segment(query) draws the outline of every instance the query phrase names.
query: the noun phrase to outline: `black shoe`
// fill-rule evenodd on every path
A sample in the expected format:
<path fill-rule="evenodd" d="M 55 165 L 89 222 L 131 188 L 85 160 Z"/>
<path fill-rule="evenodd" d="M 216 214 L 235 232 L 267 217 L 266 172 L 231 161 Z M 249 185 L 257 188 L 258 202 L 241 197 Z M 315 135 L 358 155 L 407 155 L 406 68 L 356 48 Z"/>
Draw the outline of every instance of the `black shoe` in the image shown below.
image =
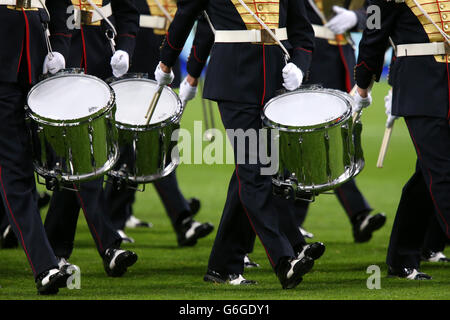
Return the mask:
<path fill-rule="evenodd" d="M 444 252 L 436 252 L 429 250 L 425 250 L 422 252 L 421 259 L 422 261 L 431 262 L 450 262 L 450 259 L 446 257 L 443 253 Z"/>
<path fill-rule="evenodd" d="M 127 270 L 127 268 L 135 264 L 138 258 L 137 254 L 131 251 L 118 249 L 113 249 L 111 248 L 106 250 L 103 259 L 104 264 L 104 268 L 109 277 L 121 277 Z"/>
<path fill-rule="evenodd" d="M 213 231 L 214 227 L 211 223 L 200 223 L 194 220 L 190 217 L 184 220 L 179 228 L 177 228 L 177 238 L 179 247 L 190 246 L 194 246 L 197 242 L 198 239 L 205 237 Z"/>
<path fill-rule="evenodd" d="M 249 258 L 248 254 L 247 253 L 244 257 L 244 268 L 257 268 L 261 266 L 257 263 L 253 261 Z"/>
<path fill-rule="evenodd" d="M 36 279 L 36 285 L 38 292 L 38 294 L 43 295 L 50 295 L 58 293 L 59 289 L 67 286 L 67 281 L 70 276 L 70 274 L 63 270 L 59 270 L 55 268 L 47 271 L 39 275 Z"/>
<path fill-rule="evenodd" d="M 1 248 L 6 249 L 10 249 L 17 248 L 18 246 L 18 242 L 17 238 L 12 229 L 10 225 L 8 225 L 2 233 L 0 237 L 0 244 Z"/>
<path fill-rule="evenodd" d="M 295 287 L 302 282 L 303 276 L 311 270 L 314 264 L 314 260 L 312 258 L 305 256 L 302 260 L 290 258 L 292 259 L 283 258 L 279 263 L 276 269 L 278 277 L 283 289 L 291 289 Z"/>
<path fill-rule="evenodd" d="M 304 246 L 301 251 L 300 250 L 297 256 L 297 259 L 301 259 L 306 256 L 312 258 L 310 259 L 316 260 L 320 258 L 323 254 L 324 253 L 326 248 L 324 244 L 320 242 L 314 242 L 316 243 L 309 244 Z"/>
<path fill-rule="evenodd" d="M 198 212 L 200 210 L 201 204 L 200 200 L 196 198 L 190 198 L 188 201 L 189 206 L 190 208 L 191 216 L 195 216 Z"/>
<path fill-rule="evenodd" d="M 72 264 L 64 258 L 60 257 L 56 257 L 58 262 L 58 266 L 60 270 L 66 273 L 72 274 L 75 272 L 76 272 L 80 273 L 80 269 L 79 266 Z"/>
<path fill-rule="evenodd" d="M 353 233 L 355 242 L 360 243 L 366 242 L 370 240 L 373 232 L 381 228 L 385 224 L 386 220 L 386 215 L 383 213 L 378 213 L 374 215 L 362 214 L 358 216 L 353 224 Z"/>
<path fill-rule="evenodd" d="M 408 268 L 404 267 L 398 268 L 393 268 L 389 266 L 388 271 L 388 276 L 391 277 L 398 277 L 407 279 L 412 280 L 430 280 L 433 278 L 427 274 L 423 273 L 418 270 L 414 268 Z"/>
<path fill-rule="evenodd" d="M 38 194 L 38 209 L 42 209 L 44 207 L 48 205 L 51 199 L 51 195 L 46 192 L 43 192 Z"/>
<path fill-rule="evenodd" d="M 232 285 L 252 285 L 257 284 L 257 282 L 252 280 L 248 280 L 243 277 L 242 274 L 227 274 L 223 275 L 215 271 L 209 269 L 204 277 L 204 281 L 207 282 L 222 284 L 226 283 Z"/>

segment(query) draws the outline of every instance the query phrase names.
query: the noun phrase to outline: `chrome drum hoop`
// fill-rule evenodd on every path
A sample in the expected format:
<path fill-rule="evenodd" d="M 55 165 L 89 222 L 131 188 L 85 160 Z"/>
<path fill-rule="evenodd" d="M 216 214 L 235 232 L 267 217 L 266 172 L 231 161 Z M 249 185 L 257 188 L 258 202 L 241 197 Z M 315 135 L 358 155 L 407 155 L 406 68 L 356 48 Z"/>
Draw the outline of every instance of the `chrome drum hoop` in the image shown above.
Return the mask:
<path fill-rule="evenodd" d="M 27 99 L 26 118 L 32 140 L 33 162 L 35 171 L 42 177 L 64 182 L 81 182 L 97 178 L 108 172 L 115 164 L 119 157 L 118 134 L 114 123 L 115 101 L 114 92 L 101 80 L 92 76 L 70 71 L 54 75 L 39 83 L 31 89 L 28 98 L 34 90 L 44 83 L 63 77 L 77 76 L 96 80 L 104 84 L 110 94 L 106 106 L 96 108 L 98 111 L 88 116 L 67 120 L 57 120 L 41 116 L 32 110 Z"/>

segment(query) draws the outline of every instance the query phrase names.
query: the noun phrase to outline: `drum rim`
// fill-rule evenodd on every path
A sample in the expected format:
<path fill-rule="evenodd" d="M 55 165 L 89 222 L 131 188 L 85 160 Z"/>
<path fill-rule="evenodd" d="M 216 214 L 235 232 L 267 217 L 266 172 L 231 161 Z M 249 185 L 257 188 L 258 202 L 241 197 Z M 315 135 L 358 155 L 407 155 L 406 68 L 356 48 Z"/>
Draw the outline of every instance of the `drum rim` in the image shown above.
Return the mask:
<path fill-rule="evenodd" d="M 147 125 L 128 124 L 117 120 L 115 120 L 115 124 L 117 128 L 121 130 L 136 131 L 146 131 L 157 128 L 161 128 L 174 123 L 179 123 L 180 120 L 183 113 L 183 106 L 181 101 L 178 95 L 174 92 L 175 91 L 166 85 L 162 91 L 168 90 L 170 94 L 174 96 L 177 102 L 177 108 L 175 114 L 164 120 L 159 122 Z M 127 74 L 127 76 L 116 81 L 111 82 L 110 85 L 114 92 L 113 84 L 118 84 L 124 82 L 136 81 L 141 82 L 147 82 L 158 85 L 156 81 L 140 76 L 141 74 L 135 73 L 137 74 Z"/>
<path fill-rule="evenodd" d="M 318 131 L 336 126 L 348 121 L 351 117 L 354 102 L 352 97 L 347 93 L 339 90 L 324 88 L 301 88 L 294 91 L 290 91 L 286 93 L 279 95 L 271 99 L 267 102 L 263 108 L 261 117 L 262 117 L 263 124 L 272 129 L 277 129 L 282 131 L 295 132 L 309 132 Z M 284 125 L 276 122 L 272 120 L 267 117 L 265 112 L 268 106 L 275 101 L 287 96 L 300 93 L 318 93 L 316 92 L 327 93 L 336 96 L 344 101 L 349 107 L 346 112 L 337 119 L 332 120 L 315 125 L 307 126 L 296 126 Z"/>
<path fill-rule="evenodd" d="M 37 122 L 41 124 L 58 127 L 77 126 L 87 122 L 91 122 L 97 119 L 102 117 L 106 114 L 113 110 L 115 103 L 115 93 L 108 84 L 99 78 L 91 75 L 85 74 L 80 71 L 83 69 L 65 69 L 60 72 L 41 81 L 31 88 L 28 94 L 25 107 L 27 115 L 32 119 Z M 71 77 L 74 76 L 89 78 L 97 81 L 105 85 L 105 87 L 109 90 L 110 96 L 106 106 L 101 107 L 98 111 L 88 116 L 83 117 L 74 119 L 58 120 L 53 119 L 44 117 L 33 111 L 29 105 L 30 96 L 38 86 L 42 84 L 58 78 L 67 77 Z"/>

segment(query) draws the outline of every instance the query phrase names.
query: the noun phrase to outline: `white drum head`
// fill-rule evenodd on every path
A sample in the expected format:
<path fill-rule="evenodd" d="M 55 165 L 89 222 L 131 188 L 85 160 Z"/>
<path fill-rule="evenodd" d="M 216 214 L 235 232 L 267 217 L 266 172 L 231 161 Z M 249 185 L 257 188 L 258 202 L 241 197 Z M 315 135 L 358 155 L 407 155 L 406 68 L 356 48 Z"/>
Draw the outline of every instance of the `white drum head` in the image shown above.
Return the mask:
<path fill-rule="evenodd" d="M 142 126 L 146 125 L 147 120 L 145 117 L 154 94 L 158 90 L 158 85 L 154 82 L 142 79 L 129 79 L 110 84 L 116 95 L 116 106 L 117 108 L 115 117 L 117 121 L 123 124 Z M 171 90 L 164 88 L 152 117 L 150 124 L 156 124 L 168 119 L 177 114 L 179 108 L 177 96 Z"/>
<path fill-rule="evenodd" d="M 323 91 L 301 91 L 284 95 L 271 101 L 265 108 L 265 116 L 271 121 L 285 126 L 306 127 L 319 125 L 331 121 L 336 120 L 345 115 L 350 108 L 347 102 L 343 97 Z"/>
<path fill-rule="evenodd" d="M 29 94 L 28 99 L 28 106 L 34 113 L 41 117 L 54 120 L 61 120 L 59 121 L 81 119 L 91 115 L 106 107 L 111 97 L 111 91 L 107 84 L 99 79 L 81 74 L 66 74 L 68 75 L 56 76 L 36 85 Z"/>

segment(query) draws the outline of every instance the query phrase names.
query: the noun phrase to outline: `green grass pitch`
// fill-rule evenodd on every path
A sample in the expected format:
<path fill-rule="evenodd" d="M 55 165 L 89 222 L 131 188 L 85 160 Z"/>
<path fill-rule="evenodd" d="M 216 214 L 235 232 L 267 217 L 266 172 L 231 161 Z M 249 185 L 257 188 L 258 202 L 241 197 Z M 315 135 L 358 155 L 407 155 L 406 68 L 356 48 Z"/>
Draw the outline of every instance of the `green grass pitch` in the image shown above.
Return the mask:
<path fill-rule="evenodd" d="M 421 282 L 387 278 L 385 259 L 390 232 L 402 187 L 414 170 L 416 155 L 402 119 L 397 122 L 383 170 L 375 167 L 384 129 L 384 97 L 388 89 L 387 84 L 381 83 L 374 86 L 374 103 L 362 116 L 364 125 L 363 144 L 367 166 L 357 179 L 357 183 L 375 211 L 386 212 L 388 219 L 386 226 L 375 234 L 370 242 L 363 244 L 354 244 L 352 236 L 350 223 L 334 195 L 321 195 L 312 206 L 305 224 L 306 229 L 316 234 L 314 240 L 325 242 L 327 249 L 323 257 L 316 262 L 313 270 L 295 290 L 282 290 L 269 264 L 262 247 L 258 242 L 251 257 L 260 264 L 262 268 L 246 270 L 245 277 L 259 281 L 258 286 L 238 287 L 211 284 L 202 282 L 215 232 L 202 240 L 194 248 L 178 248 L 173 230 L 153 186 L 149 185 L 144 193 L 139 193 L 134 209 L 136 216 L 154 224 L 153 229 L 139 229 L 127 230 L 128 234 L 136 240 L 135 244 L 122 247 L 136 251 L 140 260 L 121 278 L 107 278 L 82 214 L 79 222 L 74 251 L 70 261 L 81 267 L 81 290 L 64 289 L 55 297 L 37 297 L 30 268 L 21 249 L 11 250 L 0 250 L 0 299 L 205 299 L 209 300 L 232 299 L 450 299 L 450 265 L 425 263 L 421 269 L 433 276 L 433 281 Z M 201 221 L 211 221 L 217 226 L 223 209 L 228 181 L 234 167 L 229 165 L 181 165 L 178 170 L 179 183 L 186 197 L 198 197 L 203 204 L 197 218 Z M 202 120 L 201 102 L 198 98 L 187 106 L 181 126 L 192 130 L 194 120 Z M 367 267 L 375 264 L 381 267 L 381 290 L 367 290 Z M 223 130 L 219 116 L 216 111 L 216 123 Z"/>

